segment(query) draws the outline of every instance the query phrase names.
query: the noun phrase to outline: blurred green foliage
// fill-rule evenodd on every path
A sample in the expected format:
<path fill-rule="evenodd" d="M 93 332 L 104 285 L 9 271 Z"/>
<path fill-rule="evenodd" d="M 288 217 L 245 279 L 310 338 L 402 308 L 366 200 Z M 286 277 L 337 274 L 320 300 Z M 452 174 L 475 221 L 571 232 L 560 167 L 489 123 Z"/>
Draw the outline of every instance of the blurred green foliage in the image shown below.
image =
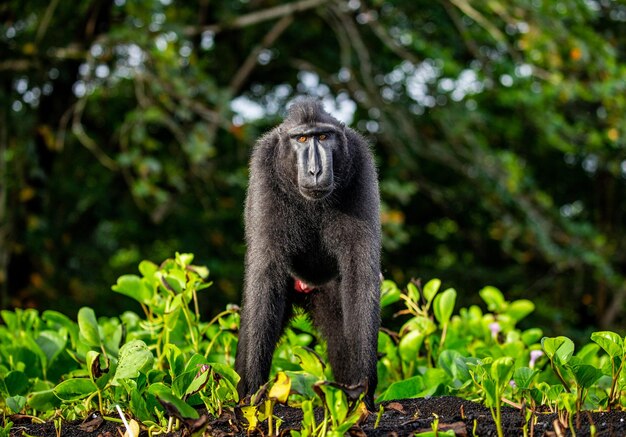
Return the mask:
<path fill-rule="evenodd" d="M 171 0 L 5 1 L 0 5 L 0 279 L 2 307 L 31 306 L 67 310 L 82 305 L 96 306 L 100 314 L 115 313 L 131 303 L 111 296 L 107 285 L 145 258 L 163 259 L 176 250 L 197 253 L 198 263 L 208 265 L 215 280 L 209 313 L 238 300 L 243 266 L 242 207 L 247 179 L 247 159 L 254 140 L 278 121 L 288 101 L 298 94 L 317 95 L 345 120 L 368 136 L 378 160 L 383 200 L 384 253 L 383 274 L 404 284 L 412 277 L 446 277 L 464 305 L 478 301 L 477 289 L 488 281 L 510 291 L 511 299 L 530 298 L 538 305 L 534 318 L 562 333 L 588 332 L 595 326 L 621 325 L 626 294 L 624 220 L 626 169 L 626 4 L 611 0 L 507 1 L 255 0 L 175 2 Z"/>

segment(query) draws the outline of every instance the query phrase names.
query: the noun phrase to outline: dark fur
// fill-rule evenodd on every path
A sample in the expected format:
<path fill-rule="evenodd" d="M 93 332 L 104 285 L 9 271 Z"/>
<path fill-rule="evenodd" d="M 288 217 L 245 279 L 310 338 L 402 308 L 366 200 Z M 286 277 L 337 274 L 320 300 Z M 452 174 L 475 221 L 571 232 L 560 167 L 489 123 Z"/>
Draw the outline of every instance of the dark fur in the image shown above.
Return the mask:
<path fill-rule="evenodd" d="M 376 359 L 379 322 L 380 249 L 379 195 L 376 170 L 369 147 L 361 136 L 326 113 L 320 103 L 310 98 L 293 104 L 285 121 L 258 140 L 252 153 L 249 185 L 245 207 L 245 224 L 247 247 L 244 292 L 236 367 L 241 379 L 238 387 L 241 398 L 254 392 L 267 381 L 275 346 L 292 314 L 293 305 L 301 305 L 309 311 L 315 324 L 327 341 L 329 359 L 336 381 L 348 384 L 366 383 L 368 387 L 366 401 L 369 408 L 373 408 L 373 394 L 377 384 Z M 298 189 L 297 170 L 298 163 L 286 133 L 298 125 L 311 125 L 317 122 L 333 124 L 341 134 L 341 146 L 333 152 L 333 191 L 322 200 L 310 200 L 302 196 Z M 310 294 L 297 293 L 294 289 L 294 276 L 318 289 Z"/>

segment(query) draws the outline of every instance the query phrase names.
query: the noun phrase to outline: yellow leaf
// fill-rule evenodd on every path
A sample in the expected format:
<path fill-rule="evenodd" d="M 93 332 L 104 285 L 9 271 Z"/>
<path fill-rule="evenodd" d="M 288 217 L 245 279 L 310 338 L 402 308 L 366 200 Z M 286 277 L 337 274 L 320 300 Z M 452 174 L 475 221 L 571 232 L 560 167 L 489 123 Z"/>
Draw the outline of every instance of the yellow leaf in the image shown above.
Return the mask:
<path fill-rule="evenodd" d="M 269 399 L 283 404 L 286 403 L 291 390 L 291 381 L 289 377 L 283 372 L 279 372 L 276 377 L 275 381 L 268 394 Z"/>
<path fill-rule="evenodd" d="M 616 141 L 619 139 L 619 133 L 617 129 L 615 128 L 610 128 L 607 133 L 607 135 L 610 140 L 615 142 Z"/>
<path fill-rule="evenodd" d="M 131 420 L 129 424 L 129 429 L 127 429 L 124 435 L 124 437 L 138 437 L 140 432 L 140 428 L 138 422 L 134 420 Z"/>
<path fill-rule="evenodd" d="M 244 417 L 248 423 L 248 432 L 252 432 L 257 428 L 258 424 L 257 411 L 257 407 L 253 406 L 246 406 L 241 408 L 242 414 L 243 412 Z"/>

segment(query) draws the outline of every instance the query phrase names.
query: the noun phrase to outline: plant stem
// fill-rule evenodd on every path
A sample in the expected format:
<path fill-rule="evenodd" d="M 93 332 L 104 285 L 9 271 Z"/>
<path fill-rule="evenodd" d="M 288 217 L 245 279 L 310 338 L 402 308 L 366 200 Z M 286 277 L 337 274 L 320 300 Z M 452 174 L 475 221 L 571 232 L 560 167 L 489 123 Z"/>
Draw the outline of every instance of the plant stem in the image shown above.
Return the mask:
<path fill-rule="evenodd" d="M 559 380 L 565 389 L 567 393 L 571 393 L 571 390 L 568 383 L 565 381 L 563 377 L 559 371 L 557 366 L 551 361 L 551 366 L 553 369 Z"/>

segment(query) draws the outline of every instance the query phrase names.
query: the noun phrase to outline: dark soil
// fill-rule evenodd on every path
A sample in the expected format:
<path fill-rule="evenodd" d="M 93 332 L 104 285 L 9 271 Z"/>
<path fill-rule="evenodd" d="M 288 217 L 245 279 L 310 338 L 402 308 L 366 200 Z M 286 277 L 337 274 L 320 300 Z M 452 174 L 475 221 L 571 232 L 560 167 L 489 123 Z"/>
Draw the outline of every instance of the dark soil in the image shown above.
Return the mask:
<path fill-rule="evenodd" d="M 411 436 L 417 433 L 432 431 L 433 420 L 438 417 L 438 427 L 440 431 L 453 430 L 457 436 L 497 436 L 496 429 L 489 410 L 479 404 L 453 397 L 435 397 L 426 399 L 407 399 L 383 403 L 384 411 L 378 426 L 374 427 L 378 414 L 370 414 L 359 426 L 351 429 L 350 436 Z M 583 412 L 573 418 L 575 435 L 579 437 L 588 436 L 626 436 L 626 411 L 613 411 L 611 412 Z M 204 435 L 218 437 L 247 435 L 245 426 L 237 421 L 234 412 L 226 412 L 217 419 L 204 417 L 177 433 L 161 434 L 163 436 L 185 436 L 204 427 Z M 119 437 L 124 433 L 124 426 L 113 422 L 88 419 L 84 422 L 62 423 L 61 436 Z M 556 413 L 537 413 L 534 426 L 528 426 L 528 436 L 560 437 L 573 435 L 567 427 L 567 419 L 558 417 Z M 35 424 L 29 418 L 15 416 L 10 419 L 14 423 L 10 436 L 20 436 L 25 435 L 47 437 L 54 437 L 58 435 L 53 423 Z M 503 431 L 506 436 L 522 436 L 524 420 L 520 410 L 504 406 L 502 414 Z M 281 427 L 282 435 L 289 435 L 290 429 L 298 429 L 302 418 L 301 411 L 293 408 L 277 406 L 274 413 L 284 421 Z M 262 428 L 256 435 L 266 435 L 266 428 Z M 595 426 L 595 435 L 591 431 L 591 426 Z M 140 436 L 148 436 L 145 430 Z"/>

